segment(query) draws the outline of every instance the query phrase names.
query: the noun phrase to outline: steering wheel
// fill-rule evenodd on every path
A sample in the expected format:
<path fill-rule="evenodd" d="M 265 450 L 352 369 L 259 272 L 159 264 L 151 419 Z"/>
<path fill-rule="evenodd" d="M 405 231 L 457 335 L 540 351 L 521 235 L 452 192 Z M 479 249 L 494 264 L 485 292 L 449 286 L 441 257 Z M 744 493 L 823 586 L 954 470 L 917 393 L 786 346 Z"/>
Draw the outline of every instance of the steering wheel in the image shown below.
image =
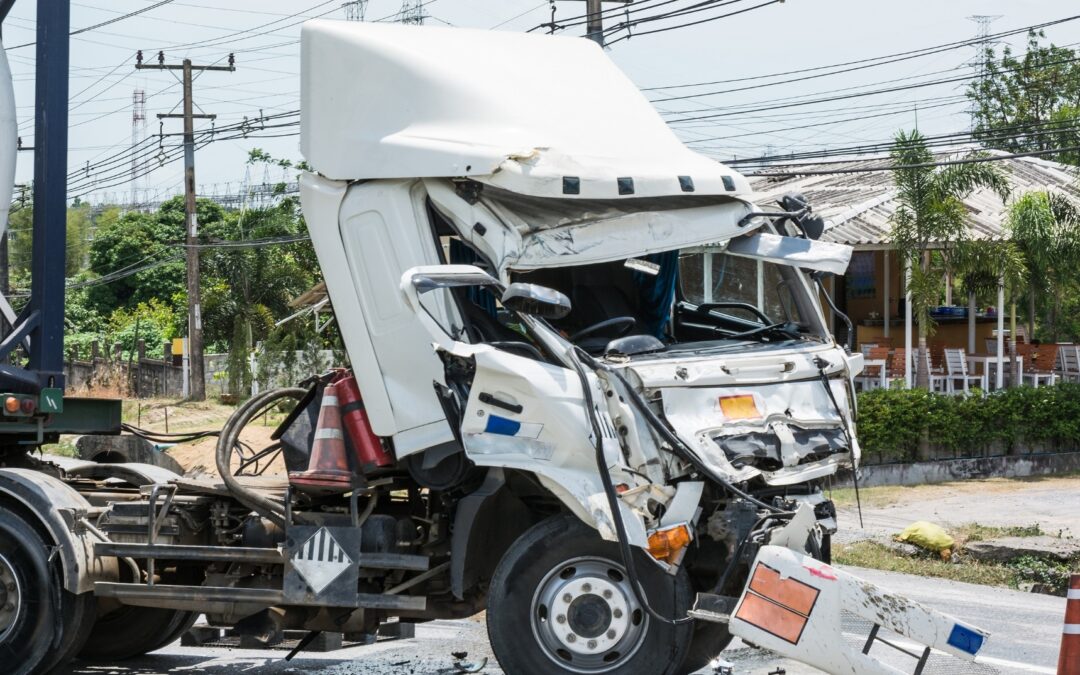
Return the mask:
<path fill-rule="evenodd" d="M 754 305 L 748 303 L 731 301 L 733 302 L 726 302 L 704 303 L 698 306 L 698 311 L 708 312 L 714 309 L 728 308 L 733 309 L 742 309 L 750 312 L 756 315 L 766 325 L 771 324 L 773 320 Z"/>
<path fill-rule="evenodd" d="M 611 318 L 591 325 L 570 336 L 568 341 L 575 343 L 584 338 L 611 328 L 613 333 L 609 336 L 615 338 L 623 336 L 633 328 L 636 324 L 636 318 L 628 316 L 620 316 Z"/>

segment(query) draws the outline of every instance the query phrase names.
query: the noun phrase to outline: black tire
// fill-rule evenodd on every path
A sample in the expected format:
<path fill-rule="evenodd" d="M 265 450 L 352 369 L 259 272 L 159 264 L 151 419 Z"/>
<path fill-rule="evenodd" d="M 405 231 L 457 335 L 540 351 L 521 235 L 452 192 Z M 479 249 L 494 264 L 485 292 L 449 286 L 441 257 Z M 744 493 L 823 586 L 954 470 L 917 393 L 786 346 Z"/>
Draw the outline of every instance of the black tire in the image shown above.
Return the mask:
<path fill-rule="evenodd" d="M 62 588 L 54 584 L 44 540 L 24 519 L 11 511 L 0 509 L 0 578 L 3 607 L 12 606 L 11 610 L 0 614 L 0 671 L 12 675 L 26 675 L 44 672 L 56 661 L 54 650 L 63 647 Z"/>
<path fill-rule="evenodd" d="M 97 610 L 97 601 L 91 592 L 77 595 L 64 590 L 61 595 L 62 618 L 64 629 L 62 644 L 59 649 L 54 650 L 52 658 L 47 659 L 42 672 L 57 673 L 64 670 L 64 666 L 80 652 L 88 640 L 96 620 Z M 56 573 L 54 580 L 55 587 L 60 588 L 61 581 Z"/>
<path fill-rule="evenodd" d="M 85 645 L 78 655 L 80 659 L 95 662 L 107 663 L 129 659 L 160 649 L 175 640 L 181 626 L 192 620 L 191 612 L 135 606 L 123 606 L 98 618 Z"/>
<path fill-rule="evenodd" d="M 681 675 L 688 675 L 705 667 L 714 659 L 729 645 L 733 638 L 727 624 L 699 620 L 694 623 L 693 638 L 689 652 L 681 670 L 679 671 Z"/>
<path fill-rule="evenodd" d="M 172 632 L 164 638 L 153 648 L 149 651 L 156 651 L 165 647 L 177 641 L 194 626 L 200 615 L 198 612 L 180 612 L 177 617 L 176 626 Z"/>
<path fill-rule="evenodd" d="M 630 594 L 618 545 L 603 540 L 595 530 L 570 516 L 555 516 L 532 527 L 510 547 L 495 571 L 488 600 L 487 625 L 493 651 L 507 675 L 559 675 L 575 673 L 647 673 L 651 675 L 670 675 L 677 673 L 689 650 L 693 624 L 674 625 L 651 618 Z M 686 572 L 668 575 L 636 548 L 635 567 L 650 603 L 661 616 L 676 618 L 685 616 L 694 598 Z M 595 653 L 583 653 L 589 647 Z"/>

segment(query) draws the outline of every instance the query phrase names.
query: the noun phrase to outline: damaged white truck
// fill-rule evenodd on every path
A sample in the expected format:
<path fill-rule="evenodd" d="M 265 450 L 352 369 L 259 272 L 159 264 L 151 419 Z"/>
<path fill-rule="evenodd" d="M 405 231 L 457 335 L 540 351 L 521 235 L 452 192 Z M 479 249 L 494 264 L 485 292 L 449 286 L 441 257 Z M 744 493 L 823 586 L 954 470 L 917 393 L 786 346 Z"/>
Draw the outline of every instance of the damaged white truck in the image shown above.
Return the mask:
<path fill-rule="evenodd" d="M 688 674 L 707 665 L 735 637 L 834 673 L 920 672 L 931 649 L 972 661 L 987 636 L 981 630 L 867 584 L 828 564 L 837 514 L 822 489 L 831 476 L 858 463 L 852 378 L 862 366 L 828 331 L 819 300 L 821 275 L 843 273 L 850 250 L 818 241 L 824 224 L 796 194 L 779 205 L 755 205 L 746 179 L 682 145 L 632 83 L 589 40 L 478 31 L 313 21 L 302 28 L 302 153 L 314 170 L 301 178 L 302 206 L 352 368 L 315 376 L 303 387 L 263 393 L 242 406 L 222 431 L 216 452 L 220 481 L 176 476 L 152 467 L 5 455 L 0 480 L 0 660 L 6 672 L 37 673 L 73 657 L 111 661 L 151 651 L 176 638 L 198 615 L 253 636 L 286 629 L 372 634 L 383 623 L 466 617 L 486 608 L 492 649 L 509 675 L 576 673 Z M 288 481 L 245 477 L 240 431 L 269 407 L 291 408 L 266 452 L 283 452 Z M 886 664 L 871 650 L 880 629 L 901 633 L 920 645 L 907 672 Z M 860 616 L 875 627 L 856 644 L 843 637 L 842 613 Z"/>

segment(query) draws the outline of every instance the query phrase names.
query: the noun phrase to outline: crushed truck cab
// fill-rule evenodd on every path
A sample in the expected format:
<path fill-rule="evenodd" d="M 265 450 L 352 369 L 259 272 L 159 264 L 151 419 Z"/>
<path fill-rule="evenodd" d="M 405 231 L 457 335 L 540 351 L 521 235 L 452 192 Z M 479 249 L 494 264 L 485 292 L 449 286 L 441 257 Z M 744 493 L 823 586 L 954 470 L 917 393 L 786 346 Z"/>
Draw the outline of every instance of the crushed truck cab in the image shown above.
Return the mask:
<path fill-rule="evenodd" d="M 745 177 L 683 146 L 640 92 L 593 42 L 569 37 L 311 20 L 302 27 L 301 149 L 311 169 L 300 178 L 302 209 L 350 364 L 292 387 L 264 392 L 243 403 L 218 435 L 215 477 L 145 477 L 145 472 L 28 458 L 18 477 L 49 475 L 88 503 L 75 521 L 83 554 L 100 564 L 74 567 L 62 556 L 65 589 L 57 616 L 87 610 L 98 640 L 71 619 L 63 652 L 116 659 L 156 649 L 184 631 L 198 614 L 259 640 L 292 629 L 373 635 L 383 623 L 468 617 L 486 609 L 492 649 L 508 675 L 632 673 L 682 675 L 702 668 L 736 636 L 836 673 L 891 672 L 872 655 L 839 648 L 839 611 L 856 612 L 928 646 L 962 656 L 977 651 L 985 634 L 867 585 L 828 565 L 837 512 L 822 487 L 839 471 L 859 466 L 853 379 L 863 365 L 829 330 L 821 304 L 824 276 L 844 273 L 852 250 L 818 240 L 825 224 L 799 194 L 757 205 Z M 8 503 L 0 490 L 0 539 L 43 539 L 54 523 L 33 521 L 32 507 Z M 240 434 L 269 410 L 288 410 L 266 448 L 252 448 Z M 43 545 L 28 548 L 4 568 L 47 570 Z M 43 632 L 16 673 L 34 672 L 52 635 Z M 250 474 L 278 452 L 288 472 L 277 479 Z M 0 654 L 13 645 L 0 612 Z"/>

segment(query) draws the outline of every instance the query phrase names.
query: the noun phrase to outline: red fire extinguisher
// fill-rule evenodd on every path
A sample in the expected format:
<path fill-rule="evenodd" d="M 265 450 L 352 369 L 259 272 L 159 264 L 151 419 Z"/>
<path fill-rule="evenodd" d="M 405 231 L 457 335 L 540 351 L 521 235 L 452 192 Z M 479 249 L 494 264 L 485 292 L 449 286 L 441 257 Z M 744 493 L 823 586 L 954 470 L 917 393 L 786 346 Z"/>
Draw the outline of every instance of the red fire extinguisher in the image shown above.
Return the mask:
<path fill-rule="evenodd" d="M 372 429 L 354 376 L 349 371 L 343 370 L 335 381 L 343 425 L 356 451 L 359 466 L 366 472 L 376 468 L 394 465 L 394 459 L 385 449 L 379 437 L 375 435 Z"/>

